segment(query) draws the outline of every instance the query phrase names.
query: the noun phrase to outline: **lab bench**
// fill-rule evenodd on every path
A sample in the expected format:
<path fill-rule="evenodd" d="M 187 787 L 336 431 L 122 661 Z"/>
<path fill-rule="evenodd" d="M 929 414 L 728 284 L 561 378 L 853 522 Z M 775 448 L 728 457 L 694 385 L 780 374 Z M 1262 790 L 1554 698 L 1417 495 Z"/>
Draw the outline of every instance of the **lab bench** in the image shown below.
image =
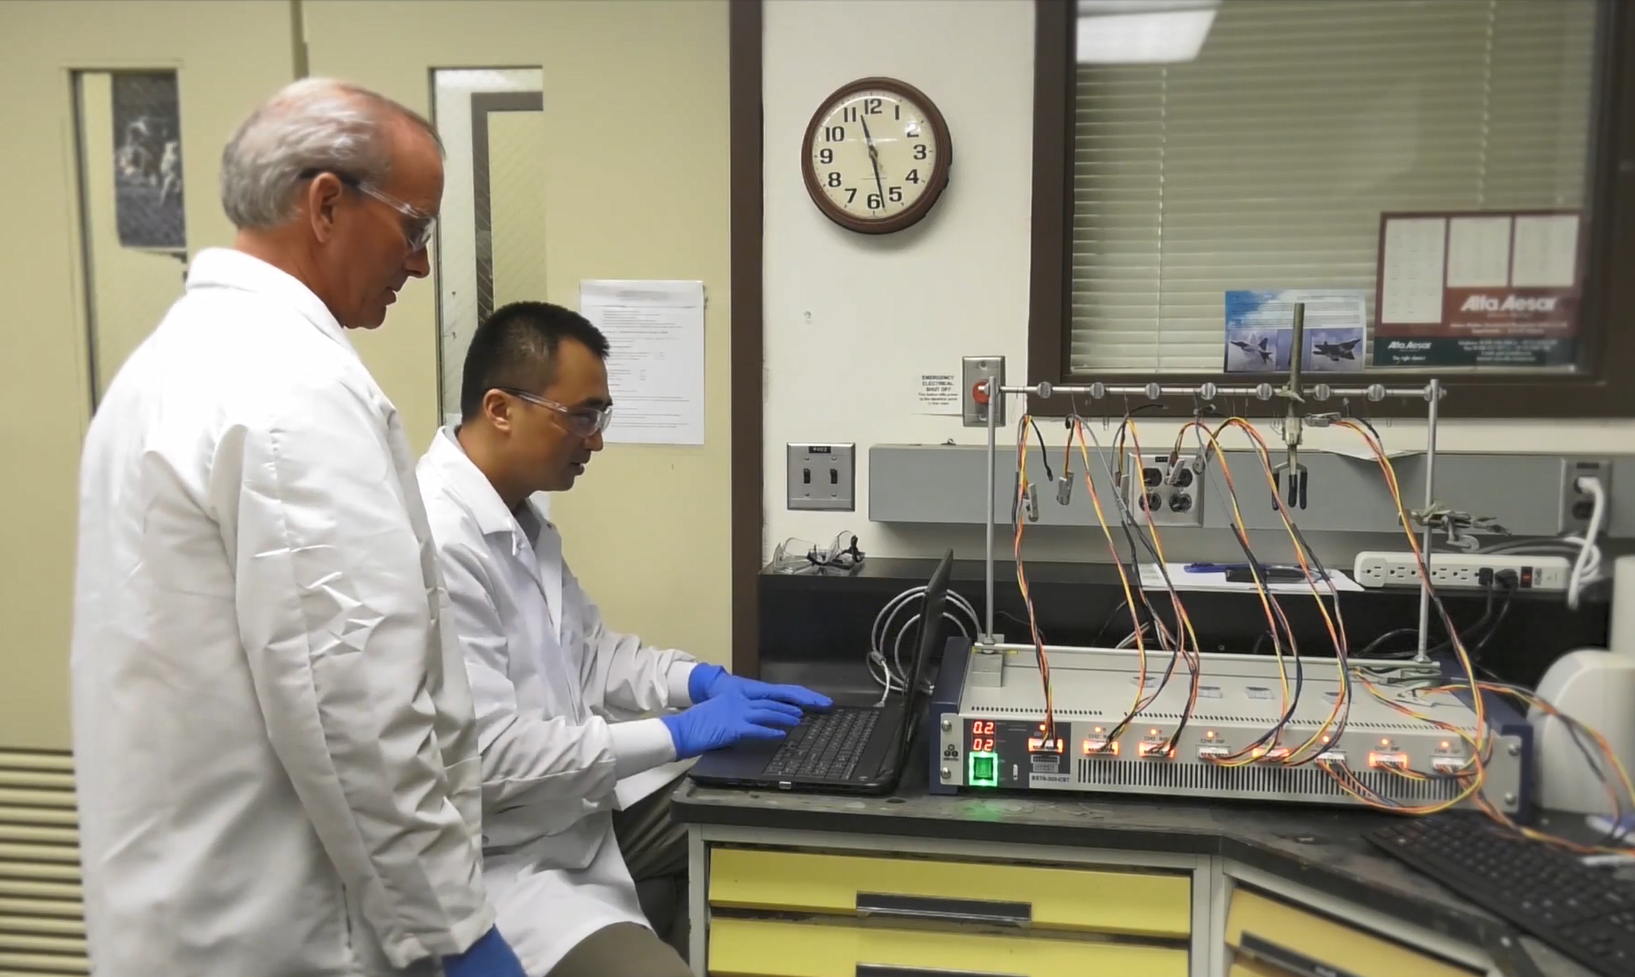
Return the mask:
<path fill-rule="evenodd" d="M 673 798 L 674 816 L 689 826 L 692 970 L 702 977 L 1287 977 L 1463 977 L 1504 973 L 1522 977 L 1590 977 L 1585 969 L 1529 938 L 1521 941 L 1536 972 L 1506 949 L 1515 934 L 1497 919 L 1372 849 L 1360 834 L 1384 816 L 1341 809 L 1162 803 L 1092 795 L 1062 798 L 1003 794 L 929 795 L 922 764 L 915 764 L 893 796 L 865 797 L 706 788 L 684 781 Z"/>

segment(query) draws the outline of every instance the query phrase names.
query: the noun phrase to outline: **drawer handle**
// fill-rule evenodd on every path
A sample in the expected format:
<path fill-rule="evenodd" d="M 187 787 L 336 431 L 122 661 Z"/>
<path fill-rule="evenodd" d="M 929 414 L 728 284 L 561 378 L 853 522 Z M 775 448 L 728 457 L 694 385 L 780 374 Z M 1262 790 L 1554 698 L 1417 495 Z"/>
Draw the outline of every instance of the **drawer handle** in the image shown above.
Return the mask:
<path fill-rule="evenodd" d="M 943 969 L 930 969 L 919 967 L 907 967 L 892 965 L 860 963 L 855 965 L 855 977 L 1020 977 L 1020 975 L 1004 974 L 989 972 L 959 971 Z"/>
<path fill-rule="evenodd" d="M 933 919 L 963 923 L 976 922 L 1025 928 L 1031 924 L 1031 905 L 1026 903 L 934 897 L 907 896 L 881 893 L 858 892 L 856 899 L 856 912 L 859 917 L 878 916 L 896 918 Z"/>
<path fill-rule="evenodd" d="M 1301 977 L 1356 977 L 1353 973 L 1318 961 L 1298 952 L 1277 945 L 1246 931 L 1240 936 L 1240 951 L 1243 955 Z"/>

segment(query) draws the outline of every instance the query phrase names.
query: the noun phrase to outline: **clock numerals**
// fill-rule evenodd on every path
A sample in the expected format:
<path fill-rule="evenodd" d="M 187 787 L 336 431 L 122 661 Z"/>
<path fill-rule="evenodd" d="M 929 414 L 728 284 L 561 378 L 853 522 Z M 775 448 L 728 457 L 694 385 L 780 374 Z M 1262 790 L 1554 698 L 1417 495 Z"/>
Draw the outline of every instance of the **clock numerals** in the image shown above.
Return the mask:
<path fill-rule="evenodd" d="M 809 123 L 804 164 L 806 188 L 819 208 L 843 227 L 867 233 L 887 233 L 915 224 L 940 196 L 946 177 L 947 132 L 936 107 L 905 84 L 887 79 L 868 79 L 881 84 L 854 84 L 842 88 L 823 105 Z"/>

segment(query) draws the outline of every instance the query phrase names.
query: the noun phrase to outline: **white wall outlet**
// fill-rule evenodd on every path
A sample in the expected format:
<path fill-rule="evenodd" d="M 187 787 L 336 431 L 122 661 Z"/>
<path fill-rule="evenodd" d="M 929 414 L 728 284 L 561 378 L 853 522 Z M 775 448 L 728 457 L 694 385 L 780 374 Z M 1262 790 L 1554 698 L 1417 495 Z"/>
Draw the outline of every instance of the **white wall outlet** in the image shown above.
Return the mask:
<path fill-rule="evenodd" d="M 854 511 L 855 507 L 854 444 L 789 443 L 787 447 L 787 505 L 790 510 Z"/>
<path fill-rule="evenodd" d="M 1582 534 L 1587 531 L 1593 508 L 1593 498 L 1589 493 L 1578 490 L 1577 481 L 1580 477 L 1593 477 L 1599 481 L 1610 502 L 1612 465 L 1609 460 L 1575 459 L 1562 459 L 1562 482 L 1560 490 L 1560 514 L 1558 518 L 1558 532 L 1562 534 Z M 1611 512 L 1603 512 L 1604 520 Z M 1606 524 L 1603 520 L 1602 530 L 1606 530 Z"/>
<path fill-rule="evenodd" d="M 1127 454 L 1123 489 L 1137 526 L 1146 523 L 1146 513 L 1150 508 L 1153 523 L 1159 526 L 1201 528 L 1203 524 L 1204 483 L 1196 456 L 1182 454 L 1172 468 L 1167 455 L 1142 458 L 1131 451 Z"/>
<path fill-rule="evenodd" d="M 1502 570 L 1516 573 L 1519 589 L 1563 593 L 1568 587 L 1571 561 L 1564 557 L 1509 554 L 1452 554 L 1436 553 L 1428 561 L 1432 584 L 1439 589 L 1487 589 L 1492 576 Z M 1420 586 L 1420 574 L 1414 554 L 1407 552 L 1364 551 L 1356 555 L 1352 576 L 1363 587 L 1377 588 L 1392 587 L 1414 588 Z"/>

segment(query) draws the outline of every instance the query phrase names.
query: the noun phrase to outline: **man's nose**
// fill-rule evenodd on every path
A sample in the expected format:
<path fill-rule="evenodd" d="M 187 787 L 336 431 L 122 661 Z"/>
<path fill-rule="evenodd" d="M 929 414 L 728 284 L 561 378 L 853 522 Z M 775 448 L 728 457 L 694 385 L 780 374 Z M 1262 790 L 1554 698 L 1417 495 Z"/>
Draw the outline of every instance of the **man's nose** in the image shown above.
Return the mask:
<path fill-rule="evenodd" d="M 604 446 L 604 440 L 602 432 L 598 432 L 587 440 L 587 447 L 593 452 L 598 452 L 602 450 Z"/>
<path fill-rule="evenodd" d="M 419 279 L 427 277 L 430 271 L 428 250 L 427 246 L 423 246 L 411 253 L 405 261 L 405 269 L 410 277 Z"/>

